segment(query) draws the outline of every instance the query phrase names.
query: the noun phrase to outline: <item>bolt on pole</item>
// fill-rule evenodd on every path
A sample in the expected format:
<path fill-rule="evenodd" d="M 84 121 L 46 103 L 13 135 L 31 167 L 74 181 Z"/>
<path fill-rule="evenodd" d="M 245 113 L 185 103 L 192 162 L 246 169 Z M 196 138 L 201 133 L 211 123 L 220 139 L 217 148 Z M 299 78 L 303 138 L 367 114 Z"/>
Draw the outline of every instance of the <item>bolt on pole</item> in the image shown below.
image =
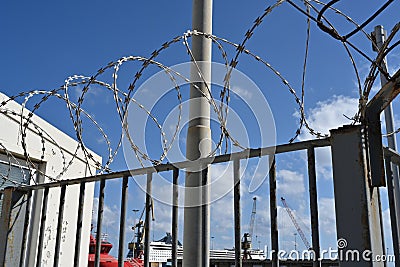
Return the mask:
<path fill-rule="evenodd" d="M 196 160 L 202 157 L 208 156 L 211 150 L 210 108 L 207 98 L 209 94 L 211 75 L 211 48 L 212 44 L 211 40 L 200 36 L 192 36 L 192 51 L 195 63 L 191 67 L 191 81 L 200 81 L 190 85 L 190 103 L 189 118 L 186 149 L 186 156 L 188 160 Z M 205 190 L 202 189 L 203 180 L 209 181 L 209 179 L 204 179 L 202 170 L 187 170 L 185 184 L 184 235 L 183 267 L 204 266 L 209 266 L 209 238 L 210 234 L 209 201 L 209 187 L 207 184 Z M 192 15 L 192 29 L 211 34 L 212 32 L 212 0 L 193 0 Z M 207 176 L 210 172 L 205 172 Z"/>

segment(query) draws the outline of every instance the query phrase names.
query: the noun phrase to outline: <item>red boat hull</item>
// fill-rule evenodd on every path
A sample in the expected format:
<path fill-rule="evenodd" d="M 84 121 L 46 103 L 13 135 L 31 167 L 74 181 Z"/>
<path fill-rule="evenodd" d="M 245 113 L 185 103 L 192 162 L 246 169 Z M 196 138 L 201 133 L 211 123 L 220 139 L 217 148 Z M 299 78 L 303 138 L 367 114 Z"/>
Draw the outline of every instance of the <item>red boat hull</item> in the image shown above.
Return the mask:
<path fill-rule="evenodd" d="M 108 254 L 112 247 L 112 244 L 108 242 L 103 242 L 102 240 L 101 244 L 100 255 L 100 267 L 118 267 L 118 260 L 114 257 Z M 96 240 L 91 234 L 90 239 L 89 249 L 88 262 L 88 267 L 94 267 L 95 265 L 95 254 L 96 244 Z M 143 267 L 143 261 L 140 259 L 130 259 L 124 261 L 124 267 Z"/>

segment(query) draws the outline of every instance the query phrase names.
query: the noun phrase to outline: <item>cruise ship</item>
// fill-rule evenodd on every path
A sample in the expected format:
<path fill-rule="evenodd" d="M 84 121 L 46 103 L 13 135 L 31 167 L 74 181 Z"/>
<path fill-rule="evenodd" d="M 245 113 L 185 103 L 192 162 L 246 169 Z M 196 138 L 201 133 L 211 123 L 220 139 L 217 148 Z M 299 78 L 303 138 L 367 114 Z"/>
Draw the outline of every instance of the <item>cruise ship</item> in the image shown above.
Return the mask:
<path fill-rule="evenodd" d="M 164 265 L 172 260 L 172 237 L 170 233 L 166 233 L 166 236 L 159 240 L 151 242 L 150 245 L 149 261 L 153 263 L 165 263 L 159 266 L 168 266 Z M 235 253 L 234 249 L 210 249 L 210 259 L 235 259 Z M 249 251 L 251 259 L 256 260 L 265 260 L 266 258 L 265 254 L 263 250 L 253 249 Z M 182 245 L 178 240 L 178 249 L 177 253 L 178 259 L 182 259 L 183 255 L 183 249 Z M 133 250 L 134 246 L 130 246 L 129 251 L 127 257 L 130 258 L 134 257 L 134 253 Z"/>

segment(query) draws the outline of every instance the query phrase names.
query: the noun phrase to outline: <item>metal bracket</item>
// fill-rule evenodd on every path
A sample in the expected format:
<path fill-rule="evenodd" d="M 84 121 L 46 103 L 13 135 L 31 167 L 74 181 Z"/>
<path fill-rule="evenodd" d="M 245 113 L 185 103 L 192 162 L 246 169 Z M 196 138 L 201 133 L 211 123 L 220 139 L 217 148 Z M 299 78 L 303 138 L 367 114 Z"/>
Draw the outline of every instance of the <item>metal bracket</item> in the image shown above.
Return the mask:
<path fill-rule="evenodd" d="M 368 103 L 365 111 L 365 115 L 367 130 L 367 134 L 369 157 L 369 161 L 371 176 L 371 185 L 374 187 L 386 186 L 385 180 L 384 161 L 383 152 L 382 135 L 380 117 L 381 113 L 400 92 L 400 70 L 398 70 L 391 80 L 384 86 L 378 92 Z"/>

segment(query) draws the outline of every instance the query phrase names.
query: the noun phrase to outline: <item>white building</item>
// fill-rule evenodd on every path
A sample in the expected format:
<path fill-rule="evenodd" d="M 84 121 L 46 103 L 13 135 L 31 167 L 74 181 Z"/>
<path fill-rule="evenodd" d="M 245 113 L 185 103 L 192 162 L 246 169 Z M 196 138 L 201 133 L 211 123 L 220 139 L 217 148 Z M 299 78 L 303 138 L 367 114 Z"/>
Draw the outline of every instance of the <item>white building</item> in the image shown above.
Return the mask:
<path fill-rule="evenodd" d="M 22 143 L 21 120 L 20 114 L 22 106 L 12 100 L 0 109 L 0 190 L 15 183 L 32 184 L 52 181 L 52 178 L 61 179 L 71 179 L 95 174 L 96 170 L 92 162 L 87 162 L 83 153 L 76 141 L 47 122 L 39 117 L 34 115 L 26 133 L 26 151 L 29 155 L 30 162 L 25 161 L 24 151 Z M 60 188 L 49 189 L 43 247 L 37 248 L 41 217 L 43 190 L 33 192 L 31 203 L 25 260 L 27 266 L 36 266 L 37 253 L 40 249 L 42 254 L 39 266 L 53 266 L 60 194 Z M 59 258 L 59 266 L 73 266 L 75 237 L 76 235 L 79 192 L 79 185 L 67 186 Z M 94 187 L 93 183 L 86 184 L 83 217 L 82 234 L 80 250 L 80 266 L 86 266 L 88 261 L 88 254 Z M 15 238 L 9 238 L 7 242 L 6 266 L 17 266 L 19 261 L 20 244 L 16 243 Z M 96 161 L 101 162 L 101 157 L 90 151 Z M 0 103 L 9 98 L 0 93 Z M 73 155 L 77 156 L 69 166 Z M 23 222 L 21 217 L 17 224 Z M 24 115 L 29 114 L 26 109 Z"/>

